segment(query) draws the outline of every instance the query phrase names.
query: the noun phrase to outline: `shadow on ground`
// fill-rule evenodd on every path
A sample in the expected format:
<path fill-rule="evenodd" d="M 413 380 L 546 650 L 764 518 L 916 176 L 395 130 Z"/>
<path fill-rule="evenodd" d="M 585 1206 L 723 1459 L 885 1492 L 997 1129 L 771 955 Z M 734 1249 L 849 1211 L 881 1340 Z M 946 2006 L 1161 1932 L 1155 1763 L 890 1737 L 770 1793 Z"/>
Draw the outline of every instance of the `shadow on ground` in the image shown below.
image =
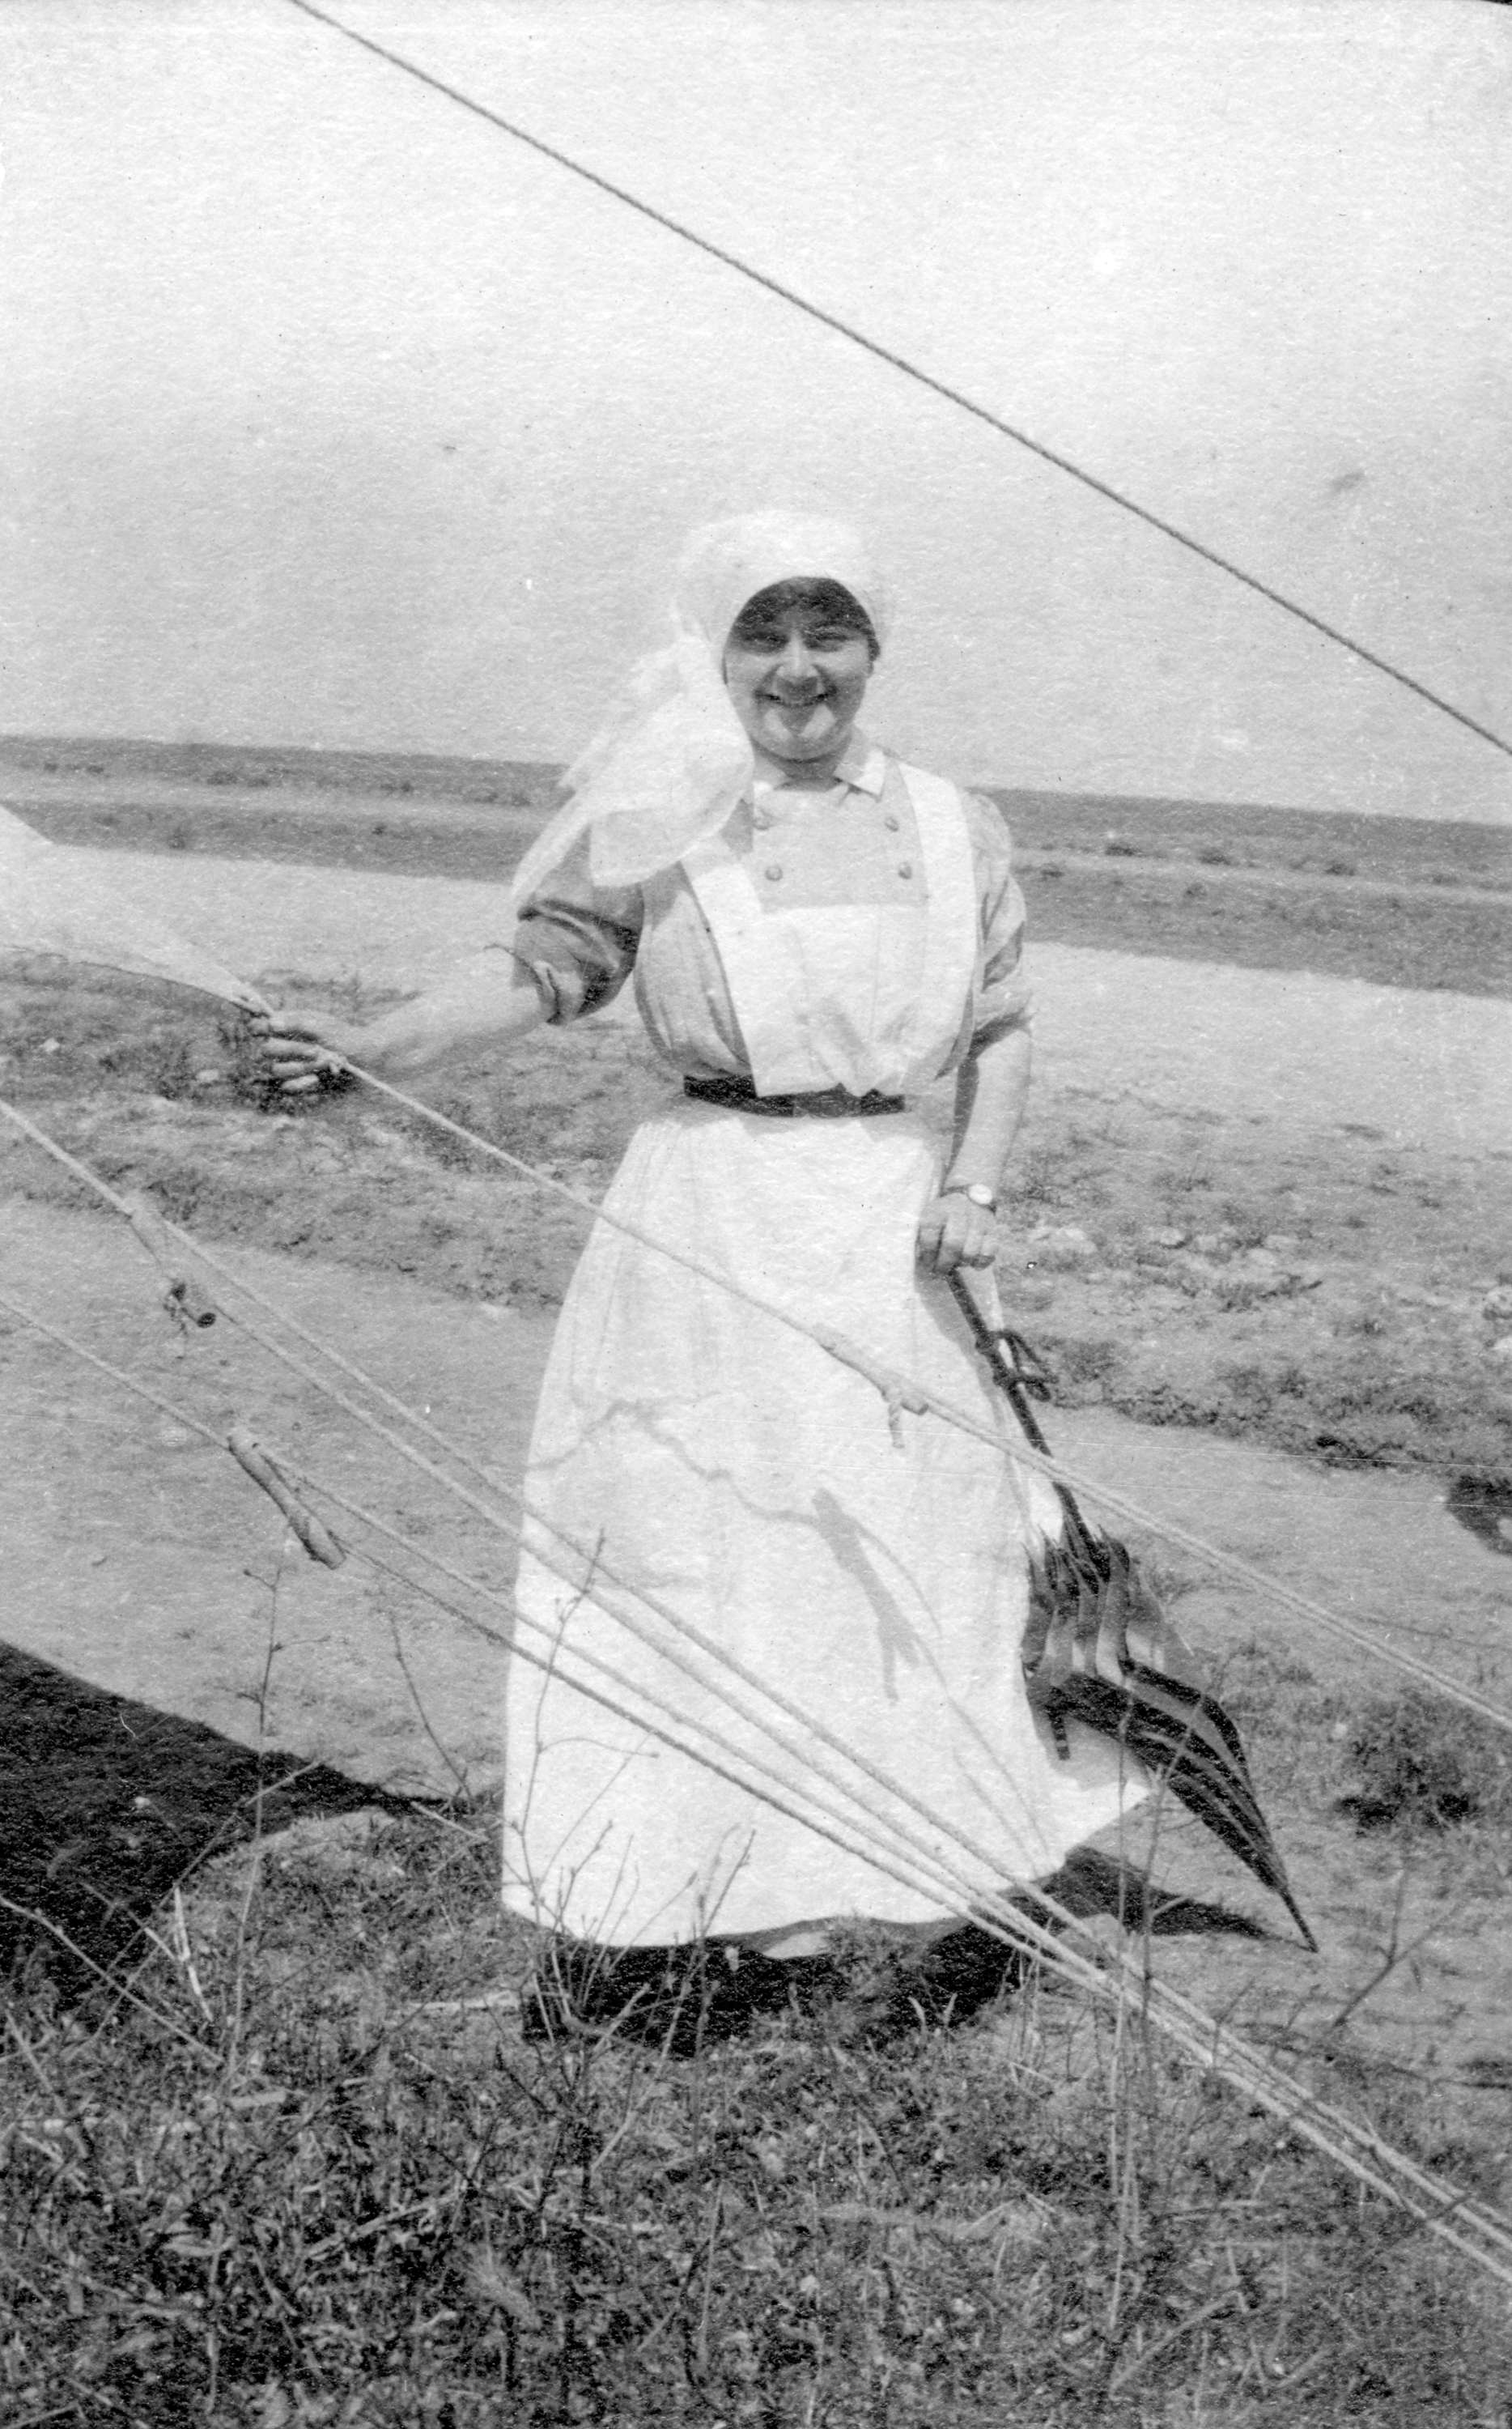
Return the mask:
<path fill-rule="evenodd" d="M 394 1814 L 411 1809 L 411 1801 L 279 1750 L 255 1752 L 202 1725 L 102 1691 L 29 1654 L 0 1644 L 0 1971 L 12 1976 L 45 1972 L 71 1996 L 130 1951 L 153 1910 L 205 1855 L 307 1815 L 326 1816 L 371 1807 Z"/>
<path fill-rule="evenodd" d="M 179 1882 L 209 1855 L 301 1820 L 373 1809 L 398 1815 L 414 1809 L 414 1802 L 279 1749 L 250 1750 L 205 1726 L 105 1691 L 11 1645 L 0 1644 L 0 1973 L 17 1980 L 47 1974 L 65 1996 L 77 1997 L 100 1975 L 134 1953 L 145 1925 Z M 1160 1893 L 1138 1871 L 1082 1849 L 1046 1888 L 1077 1915 L 1114 1915 L 1126 1931 L 1265 1934 L 1249 1918 L 1202 1902 Z"/>
<path fill-rule="evenodd" d="M 1075 1850 L 1056 1875 L 1043 1885 L 1045 1893 L 1072 1914 L 1086 1921 L 1103 1915 L 1114 1918 L 1126 1931 L 1158 1937 L 1222 1935 L 1265 1940 L 1275 1936 L 1252 1916 L 1223 1905 L 1159 1889 L 1142 1869 L 1092 1848 Z"/>
<path fill-rule="evenodd" d="M 1512 1479 L 1464 1475 L 1456 1479 L 1444 1504 L 1449 1513 L 1490 1549 L 1512 1556 Z"/>

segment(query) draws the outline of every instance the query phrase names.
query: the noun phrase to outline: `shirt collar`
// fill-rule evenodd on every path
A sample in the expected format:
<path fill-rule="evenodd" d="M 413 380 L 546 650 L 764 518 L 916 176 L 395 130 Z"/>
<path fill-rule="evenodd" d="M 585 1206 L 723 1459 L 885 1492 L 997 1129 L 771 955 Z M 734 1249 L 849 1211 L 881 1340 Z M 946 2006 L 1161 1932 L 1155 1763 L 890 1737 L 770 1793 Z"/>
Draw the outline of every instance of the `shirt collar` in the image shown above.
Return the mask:
<path fill-rule="evenodd" d="M 862 790 L 874 797 L 879 797 L 883 789 L 886 773 L 885 753 L 859 730 L 854 728 L 836 769 L 836 777 L 852 788 Z"/>
<path fill-rule="evenodd" d="M 875 798 L 880 797 L 885 785 L 887 765 L 885 753 L 857 728 L 853 730 L 829 785 L 863 791 Z M 752 787 L 752 798 L 762 800 L 789 788 L 757 777 Z"/>

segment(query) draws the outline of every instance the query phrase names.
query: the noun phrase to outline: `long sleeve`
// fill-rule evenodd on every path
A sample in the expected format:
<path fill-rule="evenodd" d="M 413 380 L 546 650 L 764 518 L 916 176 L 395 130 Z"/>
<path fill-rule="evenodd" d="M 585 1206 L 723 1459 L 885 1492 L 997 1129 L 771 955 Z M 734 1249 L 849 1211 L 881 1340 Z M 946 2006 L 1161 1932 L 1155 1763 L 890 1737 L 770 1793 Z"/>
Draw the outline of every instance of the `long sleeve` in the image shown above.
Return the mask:
<path fill-rule="evenodd" d="M 588 873 L 585 841 L 524 906 L 518 920 L 513 948 L 516 958 L 532 972 L 549 1022 L 562 1026 L 600 1009 L 617 994 L 633 968 L 644 919 L 643 897 L 639 887 L 607 888 L 595 884 Z"/>

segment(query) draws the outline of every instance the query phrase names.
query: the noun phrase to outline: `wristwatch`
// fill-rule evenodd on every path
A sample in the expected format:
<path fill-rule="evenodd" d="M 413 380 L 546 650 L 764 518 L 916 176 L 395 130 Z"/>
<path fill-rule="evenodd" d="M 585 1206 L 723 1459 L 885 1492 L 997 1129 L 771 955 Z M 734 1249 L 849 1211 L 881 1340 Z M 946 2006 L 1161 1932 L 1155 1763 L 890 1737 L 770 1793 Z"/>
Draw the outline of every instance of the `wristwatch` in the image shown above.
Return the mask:
<path fill-rule="evenodd" d="M 985 1211 L 995 1214 L 997 1210 L 996 1194 L 985 1184 L 978 1182 L 946 1182 L 943 1185 L 941 1195 L 959 1194 L 965 1196 L 972 1204 Z"/>

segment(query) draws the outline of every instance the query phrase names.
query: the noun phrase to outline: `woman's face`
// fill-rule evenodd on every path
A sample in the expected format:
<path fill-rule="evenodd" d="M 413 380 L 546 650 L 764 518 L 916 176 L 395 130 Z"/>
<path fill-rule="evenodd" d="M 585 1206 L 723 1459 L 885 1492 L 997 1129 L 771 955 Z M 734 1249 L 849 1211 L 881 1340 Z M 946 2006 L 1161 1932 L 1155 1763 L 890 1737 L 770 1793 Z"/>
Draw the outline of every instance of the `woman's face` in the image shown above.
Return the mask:
<path fill-rule="evenodd" d="M 849 738 L 871 672 L 873 651 L 868 636 L 822 594 L 792 597 L 793 586 L 784 585 L 782 598 L 762 592 L 747 604 L 733 625 L 725 653 L 724 676 L 731 702 L 753 745 L 768 759 L 817 772 L 815 763 L 837 761 Z"/>

